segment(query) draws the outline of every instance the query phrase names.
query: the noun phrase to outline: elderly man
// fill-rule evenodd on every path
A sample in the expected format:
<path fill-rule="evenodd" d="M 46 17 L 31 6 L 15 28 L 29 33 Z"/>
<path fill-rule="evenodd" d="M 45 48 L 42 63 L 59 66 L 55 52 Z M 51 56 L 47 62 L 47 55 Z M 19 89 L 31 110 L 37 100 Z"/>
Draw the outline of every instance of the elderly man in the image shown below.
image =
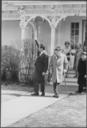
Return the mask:
<path fill-rule="evenodd" d="M 34 89 L 34 93 L 30 95 L 33 95 L 38 96 L 39 94 L 39 83 L 41 86 L 41 92 L 42 92 L 41 96 L 45 96 L 45 78 L 44 77 L 46 72 L 48 68 L 48 56 L 45 50 L 45 46 L 42 44 L 40 44 L 40 49 L 39 47 L 40 53 L 40 54 L 37 58 L 35 64 L 35 71 L 34 71 L 32 79 L 33 79 Z"/>
<path fill-rule="evenodd" d="M 64 72 L 66 72 L 68 67 L 68 63 L 66 55 L 64 53 L 63 54 L 61 49 L 62 48 L 58 47 L 54 50 L 54 53 L 52 57 L 51 56 L 50 64 L 49 68 L 50 66 L 50 73 L 52 74 L 53 88 L 54 93 L 53 97 L 54 97 L 58 98 L 59 96 L 59 95 L 56 90 L 57 85 L 60 85 L 62 83 L 63 79 Z"/>

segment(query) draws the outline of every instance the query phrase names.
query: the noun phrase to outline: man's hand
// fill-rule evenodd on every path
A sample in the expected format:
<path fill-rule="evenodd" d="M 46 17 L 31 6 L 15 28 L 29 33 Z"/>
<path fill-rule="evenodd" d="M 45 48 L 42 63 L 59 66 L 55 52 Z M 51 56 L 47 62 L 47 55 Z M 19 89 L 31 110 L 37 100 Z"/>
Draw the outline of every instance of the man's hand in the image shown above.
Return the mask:
<path fill-rule="evenodd" d="M 68 73 L 67 72 L 66 68 L 65 70 L 64 68 L 64 74 Z"/>
<path fill-rule="evenodd" d="M 87 75 L 83 76 L 86 78 L 87 78 Z"/>
<path fill-rule="evenodd" d="M 63 74 L 65 78 L 67 73 L 67 70 L 64 69 Z"/>
<path fill-rule="evenodd" d="M 44 72 L 41 74 L 44 76 L 47 74 Z"/>

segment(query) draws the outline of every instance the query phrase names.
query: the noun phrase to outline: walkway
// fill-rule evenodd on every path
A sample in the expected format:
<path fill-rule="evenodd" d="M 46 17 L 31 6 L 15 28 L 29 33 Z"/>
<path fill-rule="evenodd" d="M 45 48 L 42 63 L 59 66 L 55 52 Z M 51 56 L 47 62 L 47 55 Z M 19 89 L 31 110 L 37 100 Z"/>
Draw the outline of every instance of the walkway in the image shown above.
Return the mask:
<path fill-rule="evenodd" d="M 84 94 L 80 94 L 82 95 L 68 95 L 68 96 L 63 98 L 62 96 L 61 100 L 57 100 L 53 103 L 46 107 L 45 107 L 42 109 L 30 115 L 25 118 L 22 118 L 24 119 L 18 121 L 11 125 L 8 126 L 10 127 L 23 127 L 27 128 L 38 127 L 36 128 L 41 127 L 47 127 L 45 128 L 52 127 L 64 127 L 68 128 L 73 127 L 78 127 L 78 128 L 82 127 L 87 128 L 86 113 L 86 95 Z M 33 107 L 35 108 L 34 105 Z"/>
<path fill-rule="evenodd" d="M 16 122 L 36 112 L 56 102 L 56 101 L 61 99 L 65 97 L 67 95 L 59 95 L 61 96 L 57 99 L 58 98 L 53 98 L 52 96 L 52 92 L 51 94 L 49 93 L 46 94 L 46 97 L 40 97 L 30 96 L 30 93 L 27 93 L 22 91 L 20 92 L 16 91 L 12 91 L 8 90 L 9 91 L 2 91 L 2 100 L 1 109 L 2 107 L 1 112 L 1 123 L 2 127 L 7 127 L 5 126 L 11 125 Z M 15 95 L 14 97 L 10 97 L 14 95 Z"/>

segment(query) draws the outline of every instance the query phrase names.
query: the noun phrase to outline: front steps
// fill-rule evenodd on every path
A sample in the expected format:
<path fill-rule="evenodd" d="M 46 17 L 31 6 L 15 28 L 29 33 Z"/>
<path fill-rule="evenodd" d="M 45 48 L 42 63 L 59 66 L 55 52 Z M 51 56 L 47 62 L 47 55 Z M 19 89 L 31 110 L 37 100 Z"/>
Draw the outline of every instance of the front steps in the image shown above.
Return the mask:
<path fill-rule="evenodd" d="M 67 74 L 67 76 L 68 77 L 64 78 L 64 82 L 62 83 L 63 85 L 74 86 L 78 86 L 77 79 L 78 78 L 74 77 L 75 75 L 75 71 L 73 70 L 69 70 Z"/>
<path fill-rule="evenodd" d="M 63 82 L 62 85 L 69 86 L 78 86 L 77 79 L 78 78 L 74 77 L 75 75 L 75 71 L 73 70 L 69 70 L 66 78 L 65 77 Z M 51 85 L 53 83 L 51 82 L 47 83 Z"/>

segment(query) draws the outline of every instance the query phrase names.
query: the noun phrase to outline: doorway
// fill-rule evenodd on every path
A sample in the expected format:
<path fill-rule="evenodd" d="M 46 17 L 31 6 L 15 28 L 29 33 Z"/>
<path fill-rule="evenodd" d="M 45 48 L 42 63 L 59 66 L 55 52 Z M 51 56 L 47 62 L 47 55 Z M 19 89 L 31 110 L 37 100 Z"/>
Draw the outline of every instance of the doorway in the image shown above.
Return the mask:
<path fill-rule="evenodd" d="M 86 20 L 83 20 L 82 23 L 82 43 L 83 45 L 86 38 Z"/>

